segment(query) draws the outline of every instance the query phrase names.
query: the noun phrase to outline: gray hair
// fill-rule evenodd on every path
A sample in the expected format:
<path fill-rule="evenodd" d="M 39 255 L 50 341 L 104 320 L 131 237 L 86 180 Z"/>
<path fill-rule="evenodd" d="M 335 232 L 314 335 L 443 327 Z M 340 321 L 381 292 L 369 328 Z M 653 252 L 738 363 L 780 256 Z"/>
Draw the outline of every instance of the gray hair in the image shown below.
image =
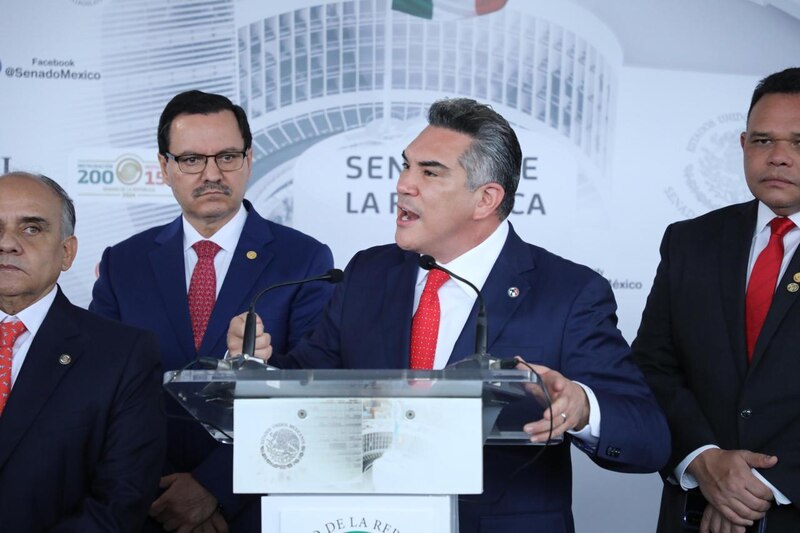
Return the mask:
<path fill-rule="evenodd" d="M 496 212 L 501 220 L 505 219 L 512 211 L 521 171 L 522 155 L 520 144 L 514 131 L 506 120 L 489 106 L 468 98 L 441 99 L 433 103 L 428 112 L 428 121 L 431 126 L 446 128 L 469 136 L 474 140 L 458 161 L 467 172 L 467 187 L 471 192 L 488 183 L 498 183 L 504 190 L 504 197 Z"/>
<path fill-rule="evenodd" d="M 62 240 L 73 235 L 76 223 L 76 214 L 73 201 L 62 187 L 54 180 L 42 174 L 36 174 L 23 171 L 14 171 L 0 176 L 0 179 L 15 176 L 36 180 L 49 188 L 57 195 L 61 202 L 62 206 L 61 229 L 61 236 Z"/>

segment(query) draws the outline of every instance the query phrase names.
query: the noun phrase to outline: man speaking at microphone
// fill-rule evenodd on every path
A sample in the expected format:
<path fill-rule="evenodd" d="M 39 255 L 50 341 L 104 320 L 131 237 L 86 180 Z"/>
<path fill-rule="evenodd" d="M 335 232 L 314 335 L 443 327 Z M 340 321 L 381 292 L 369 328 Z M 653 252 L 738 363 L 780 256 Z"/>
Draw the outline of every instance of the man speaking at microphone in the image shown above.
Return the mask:
<path fill-rule="evenodd" d="M 521 240 L 506 219 L 512 209 L 523 157 L 516 135 L 506 120 L 487 106 L 468 99 L 439 100 L 429 109 L 428 125 L 403 153 L 404 166 L 397 185 L 398 199 L 395 244 L 375 247 L 354 256 L 313 334 L 287 353 L 276 344 L 267 325 L 256 340 L 256 354 L 283 368 L 399 368 L 440 369 L 474 353 L 476 292 L 440 271 L 420 268 L 420 254 L 431 255 L 443 266 L 480 287 L 488 312 L 488 349 L 493 357 L 508 358 L 518 355 L 537 365 L 552 398 L 553 437 L 564 435 L 602 467 L 620 471 L 651 472 L 663 466 L 669 456 L 669 436 L 666 422 L 642 377 L 630 359 L 628 346 L 616 327 L 615 302 L 609 283 L 591 269 L 568 261 Z M 462 499 L 459 508 L 460 533 L 572 532 L 570 447 L 566 444 L 549 447 L 536 463 L 529 463 L 539 447 L 486 447 L 484 457 L 484 495 Z M 233 354 L 241 351 L 244 327 L 240 316 L 231 321 L 228 346 Z M 550 413 L 543 419 L 526 424 L 524 428 L 537 443 L 547 440 Z"/>
<path fill-rule="evenodd" d="M 166 225 L 149 229 L 104 251 L 90 309 L 100 314 L 152 331 L 158 336 L 165 370 L 180 369 L 199 357 L 221 357 L 226 351 L 225 335 L 230 319 L 247 308 L 256 293 L 269 285 L 321 275 L 332 267 L 332 255 L 328 247 L 297 231 L 263 219 L 243 197 L 253 167 L 252 136 L 244 110 L 224 96 L 189 90 L 174 97 L 164 108 L 158 126 L 158 157 L 163 177 L 181 207 L 182 215 Z M 232 456 L 230 448 L 217 443 L 195 421 L 169 420 L 167 461 L 161 481 L 162 493 L 150 508 L 153 529 L 160 523 L 166 530 L 251 531 L 260 529 L 260 505 L 257 498 L 232 494 Z M 289 351 L 317 322 L 321 311 L 330 296 L 330 284 L 314 283 L 283 288 L 260 299 L 258 310 L 273 335 L 272 342 L 280 351 Z M 168 398 L 167 413 L 187 416 L 184 410 Z"/>

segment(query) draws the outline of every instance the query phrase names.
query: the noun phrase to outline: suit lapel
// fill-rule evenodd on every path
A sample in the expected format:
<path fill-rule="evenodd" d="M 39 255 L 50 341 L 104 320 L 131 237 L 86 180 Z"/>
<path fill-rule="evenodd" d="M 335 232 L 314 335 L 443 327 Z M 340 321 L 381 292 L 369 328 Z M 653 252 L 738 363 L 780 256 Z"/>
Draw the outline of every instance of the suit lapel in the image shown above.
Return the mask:
<path fill-rule="evenodd" d="M 508 235 L 502 250 L 481 290 L 487 310 L 488 326 L 488 341 L 489 347 L 495 342 L 521 303 L 530 294 L 531 284 L 522 274 L 534 269 L 534 262 L 528 247 L 510 226 Z M 457 340 L 448 363 L 452 364 L 474 353 L 477 306 L 476 302 L 463 329 Z M 519 292 L 517 297 L 508 296 L 511 288 L 516 288 Z"/>
<path fill-rule="evenodd" d="M 178 340 L 178 344 L 185 348 L 185 353 L 180 356 L 181 361 L 188 362 L 196 358 L 190 317 L 189 313 L 184 261 L 182 219 L 180 217 L 164 228 L 155 239 L 157 246 L 148 254 L 151 266 L 171 328 Z M 165 358 L 179 357 L 180 354 L 164 354 Z"/>
<path fill-rule="evenodd" d="M 57 389 L 59 383 L 78 361 L 82 354 L 85 343 L 81 341 L 81 333 L 70 317 L 71 305 L 59 289 L 58 293 L 32 343 L 12 390 L 0 421 L 0 469 L 3 466 L 53 394 Z M 72 361 L 68 364 L 62 364 L 59 360 L 62 354 L 68 354 Z"/>
<path fill-rule="evenodd" d="M 274 279 L 270 276 L 262 277 L 264 271 L 274 258 L 274 253 L 269 249 L 269 244 L 274 238 L 269 225 L 246 204 L 250 209 L 225 278 L 212 312 L 200 350 L 200 354 L 215 357 L 222 357 L 224 352 L 225 338 L 230 321 L 235 315 L 249 307 L 250 301 L 256 293 L 271 284 L 290 280 Z M 255 286 L 256 281 L 264 285 Z"/>
<path fill-rule="evenodd" d="M 754 349 L 752 362 L 750 366 L 750 370 L 756 367 L 775 333 L 776 333 L 781 322 L 789 310 L 796 302 L 798 292 L 790 292 L 786 287 L 791 283 L 796 283 L 793 278 L 796 273 L 800 272 L 800 246 L 795 252 L 784 274 L 779 282 L 766 318 Z"/>
<path fill-rule="evenodd" d="M 385 340 L 382 344 L 383 348 L 383 356 L 386 368 L 410 368 L 410 340 L 415 286 L 418 270 L 418 254 L 406 251 L 403 255 L 404 260 L 386 270 L 381 314 L 382 320 L 382 328 L 385 335 Z M 395 360 L 394 354 L 398 354 L 399 359 Z"/>
<path fill-rule="evenodd" d="M 747 370 L 747 360 L 745 338 L 745 301 L 747 268 L 757 212 L 757 203 L 753 201 L 743 205 L 736 215 L 725 222 L 721 238 L 720 264 L 718 270 L 723 312 L 727 326 L 733 362 L 741 378 Z"/>

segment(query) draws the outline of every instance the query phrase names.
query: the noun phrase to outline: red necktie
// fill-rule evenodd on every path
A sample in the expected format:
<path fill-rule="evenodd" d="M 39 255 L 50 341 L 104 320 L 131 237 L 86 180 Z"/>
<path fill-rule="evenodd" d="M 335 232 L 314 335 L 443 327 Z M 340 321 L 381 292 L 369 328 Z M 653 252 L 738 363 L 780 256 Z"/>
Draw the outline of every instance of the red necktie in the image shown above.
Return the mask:
<path fill-rule="evenodd" d="M 212 241 L 202 240 L 192 245 L 198 256 L 198 261 L 192 273 L 188 295 L 189 310 L 191 319 L 195 348 L 199 351 L 216 298 L 216 274 L 214 264 L 214 258 L 221 248 Z"/>
<path fill-rule="evenodd" d="M 411 369 L 432 369 L 436 351 L 440 317 L 440 307 L 438 295 L 439 288 L 449 279 L 449 275 L 442 271 L 436 269 L 429 271 L 424 289 L 416 312 L 412 320 L 411 337 L 410 362 Z"/>
<path fill-rule="evenodd" d="M 746 293 L 746 341 L 748 362 L 752 360 L 753 351 L 768 312 L 776 287 L 778 276 L 784 255 L 783 236 L 796 225 L 787 217 L 776 217 L 770 223 L 771 233 L 769 241 L 766 247 L 759 255 L 754 265 Z"/>
<path fill-rule="evenodd" d="M 6 321 L 0 324 L 0 415 L 5 406 L 11 387 L 12 363 L 12 352 L 16 339 L 27 329 L 21 321 Z"/>

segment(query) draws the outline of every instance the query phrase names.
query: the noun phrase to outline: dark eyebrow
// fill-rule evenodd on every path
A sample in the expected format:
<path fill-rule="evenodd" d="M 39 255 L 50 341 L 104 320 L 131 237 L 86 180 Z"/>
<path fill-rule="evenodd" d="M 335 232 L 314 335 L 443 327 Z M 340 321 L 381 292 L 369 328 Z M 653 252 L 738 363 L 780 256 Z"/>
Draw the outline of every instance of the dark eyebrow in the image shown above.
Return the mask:
<path fill-rule="evenodd" d="M 761 138 L 768 137 L 772 137 L 775 135 L 771 132 L 758 131 L 754 131 L 749 134 L 749 137 L 756 137 Z M 795 138 L 800 137 L 800 132 L 790 132 L 789 137 Z"/>
<path fill-rule="evenodd" d="M 421 161 L 417 164 L 422 167 L 431 167 L 444 169 L 449 170 L 449 167 L 440 162 L 434 160 L 432 161 Z"/>
<path fill-rule="evenodd" d="M 45 228 L 49 228 L 50 224 L 45 218 L 37 216 L 23 216 L 20 220 L 20 224 L 27 224 L 32 223 L 37 224 Z"/>
<path fill-rule="evenodd" d="M 225 148 L 214 154 L 202 154 L 198 152 L 192 151 L 185 151 L 180 154 L 172 154 L 177 157 L 190 156 L 204 156 L 208 157 L 217 155 L 221 154 L 232 153 L 241 153 L 247 151 L 233 147 L 229 148 Z"/>
<path fill-rule="evenodd" d="M 422 167 L 427 167 L 440 168 L 449 170 L 449 167 L 438 161 L 434 160 L 428 161 L 421 161 L 416 164 Z M 408 163 L 408 160 L 404 150 L 402 156 L 403 160 Z"/>

